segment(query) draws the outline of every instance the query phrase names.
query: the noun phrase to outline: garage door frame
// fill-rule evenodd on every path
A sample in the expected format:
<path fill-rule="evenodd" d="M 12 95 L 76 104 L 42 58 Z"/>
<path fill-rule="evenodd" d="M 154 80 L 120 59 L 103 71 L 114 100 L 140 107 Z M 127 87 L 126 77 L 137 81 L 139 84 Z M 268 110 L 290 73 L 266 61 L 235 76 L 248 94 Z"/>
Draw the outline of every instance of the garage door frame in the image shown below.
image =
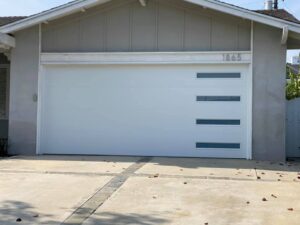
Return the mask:
<path fill-rule="evenodd" d="M 225 52 L 143 52 L 109 53 L 41 53 L 38 87 L 38 94 L 37 131 L 37 141 L 36 154 L 42 154 L 40 149 L 41 129 L 41 102 L 43 101 L 42 96 L 42 86 L 45 73 L 44 66 L 49 65 L 128 65 L 174 64 L 184 64 L 211 65 L 215 64 L 220 65 L 244 65 L 248 66 L 249 70 L 247 78 L 247 140 L 246 159 L 252 159 L 252 107 L 253 85 L 252 60 L 252 51 L 227 51 Z"/>

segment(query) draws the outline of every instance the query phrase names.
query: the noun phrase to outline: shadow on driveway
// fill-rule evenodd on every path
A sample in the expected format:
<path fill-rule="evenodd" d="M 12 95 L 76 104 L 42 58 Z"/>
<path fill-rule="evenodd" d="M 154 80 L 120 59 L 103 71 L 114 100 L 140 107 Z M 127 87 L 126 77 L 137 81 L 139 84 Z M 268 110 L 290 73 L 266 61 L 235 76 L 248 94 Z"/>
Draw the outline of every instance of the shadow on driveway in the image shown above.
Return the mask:
<path fill-rule="evenodd" d="M 171 221 L 151 215 L 133 214 L 129 214 L 123 215 L 125 214 L 111 213 L 101 213 L 101 218 L 89 218 L 88 222 L 86 225 L 122 225 L 126 224 L 127 225 L 151 225 L 166 224 L 170 224 Z"/>
<path fill-rule="evenodd" d="M 252 160 L 234 159 L 226 159 L 204 158 L 194 158 L 158 157 L 154 157 L 150 162 L 151 163 L 162 166 L 175 166 L 181 168 L 197 169 L 198 168 L 209 168 L 244 169 L 259 169 L 275 171 L 300 172 L 300 161 L 292 161 L 284 163 L 280 162 L 256 161 Z M 62 162 L 60 161 L 87 162 L 97 162 L 120 163 L 133 163 L 138 161 L 142 157 L 120 156 L 85 156 L 49 155 L 45 155 L 43 156 L 19 156 L 12 158 L 12 160 L 39 161 L 55 161 Z"/>
<path fill-rule="evenodd" d="M 57 221 L 51 220 L 52 215 L 50 214 L 42 214 L 38 213 L 34 207 L 28 203 L 23 202 L 19 201 L 3 201 L 5 202 L 1 202 L 0 209 L 0 224 L 3 225 L 25 224 L 39 224 L 56 225 L 61 224 Z"/>

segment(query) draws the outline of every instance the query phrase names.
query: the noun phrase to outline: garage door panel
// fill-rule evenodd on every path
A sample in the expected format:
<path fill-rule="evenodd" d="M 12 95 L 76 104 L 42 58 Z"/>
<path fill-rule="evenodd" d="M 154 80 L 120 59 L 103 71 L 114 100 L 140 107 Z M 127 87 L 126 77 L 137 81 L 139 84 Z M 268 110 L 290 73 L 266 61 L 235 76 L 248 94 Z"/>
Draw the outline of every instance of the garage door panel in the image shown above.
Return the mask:
<path fill-rule="evenodd" d="M 245 73 L 242 73 L 242 77 L 239 79 L 220 79 L 216 78 L 210 79 L 201 79 L 197 78 L 197 71 L 201 71 L 202 68 L 198 66 L 184 65 L 177 66 L 175 65 L 162 67 L 152 66 L 146 66 L 150 69 L 145 72 L 145 66 L 135 66 L 134 70 L 129 66 L 121 66 L 115 65 L 112 70 L 111 66 L 101 66 L 103 72 L 99 71 L 99 66 L 91 66 L 93 65 L 85 66 L 84 65 L 78 66 L 64 66 L 48 66 L 47 74 L 52 78 L 45 78 L 50 84 L 53 77 L 58 77 L 62 83 L 67 83 L 73 86 L 86 87 L 97 87 L 97 83 L 100 81 L 103 87 L 124 88 L 156 88 L 154 87 L 161 88 L 205 88 L 209 87 L 217 90 L 237 88 L 243 89 L 245 77 Z M 222 72 L 226 73 L 226 70 L 230 71 L 233 69 L 224 67 Z M 115 70 L 120 70 L 120 73 L 116 75 Z M 87 69 L 89 70 L 89 75 L 85 74 Z M 57 86 L 57 83 L 52 83 L 52 85 Z M 63 77 L 59 74 L 64 73 Z M 81 83 L 77 83 L 79 79 Z"/>
<path fill-rule="evenodd" d="M 237 149 L 198 149 L 199 154 L 203 155 L 208 158 L 243 158 L 245 157 L 243 153 L 242 153 Z"/>
<path fill-rule="evenodd" d="M 197 119 L 241 119 L 241 118 L 243 114 L 243 109 L 242 104 L 237 102 L 219 103 L 202 102 L 200 103 L 198 102 L 196 107 L 195 108 L 195 113 L 197 117 Z"/>
<path fill-rule="evenodd" d="M 199 83 L 196 85 L 200 88 L 202 88 L 210 90 L 214 89 L 217 90 L 220 88 L 223 90 L 227 90 L 229 91 L 233 89 L 237 89 L 242 90 L 243 87 L 241 79 L 235 79 L 225 80 L 225 81 L 222 79 L 199 79 L 195 81 Z"/>
<path fill-rule="evenodd" d="M 244 67 L 238 66 L 233 71 L 241 71 L 241 78 L 211 79 L 200 79 L 196 77 L 199 72 L 207 72 L 211 66 L 187 65 L 159 65 L 143 66 L 139 65 L 121 66 L 44 66 L 42 102 L 40 152 L 50 154 L 80 154 L 103 155 L 131 155 L 164 156 L 211 157 L 245 158 L 246 154 L 245 140 L 246 134 L 245 120 L 246 98 L 245 90 Z M 208 148 L 197 148 L 197 143 L 212 143 L 221 144 L 240 143 L 240 149 L 236 149 Z M 197 119 L 206 120 L 218 119 L 223 120 L 240 120 L 240 124 L 233 125 L 196 124 Z M 214 66 L 213 70 L 217 72 L 232 72 L 232 66 Z M 197 96 L 214 96 L 215 100 L 198 101 Z M 221 100 L 225 97 L 239 97 L 239 101 Z"/>
<path fill-rule="evenodd" d="M 220 87 L 213 87 L 209 88 L 205 86 L 206 87 L 201 87 L 197 88 L 197 95 L 202 96 L 200 95 L 217 96 L 232 96 L 230 95 L 237 96 L 242 96 L 244 92 L 244 88 L 240 87 L 231 88 L 227 88 L 222 85 L 218 86 Z"/>
<path fill-rule="evenodd" d="M 195 138 L 200 142 L 211 142 L 209 143 L 218 142 L 229 142 L 236 143 L 241 141 L 243 137 L 243 128 L 240 126 L 224 126 L 216 125 L 212 126 L 206 125 L 198 125 L 197 124 L 195 134 L 196 132 Z"/>

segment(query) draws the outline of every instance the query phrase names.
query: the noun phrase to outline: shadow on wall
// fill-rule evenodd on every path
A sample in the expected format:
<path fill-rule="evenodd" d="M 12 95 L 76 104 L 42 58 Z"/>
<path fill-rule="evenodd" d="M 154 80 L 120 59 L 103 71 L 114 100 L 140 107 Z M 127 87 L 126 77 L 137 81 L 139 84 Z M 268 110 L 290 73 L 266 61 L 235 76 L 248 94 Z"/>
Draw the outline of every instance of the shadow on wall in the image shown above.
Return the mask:
<path fill-rule="evenodd" d="M 32 224 L 39 224 L 56 225 L 60 223 L 60 222 L 52 220 L 51 219 L 52 215 L 48 214 L 40 214 L 36 211 L 34 207 L 27 203 L 18 201 L 3 201 L 5 202 L 1 202 L 0 209 L 0 224 L 6 225 L 23 224 L 29 225 Z"/>
<path fill-rule="evenodd" d="M 160 218 L 155 216 L 144 215 L 140 214 L 125 214 L 127 215 L 121 214 L 111 213 L 105 212 L 107 213 L 101 213 L 101 218 L 89 218 L 88 221 L 90 225 L 125 225 L 123 224 L 130 225 L 149 225 L 166 224 L 170 224 L 170 221 L 165 219 Z"/>
<path fill-rule="evenodd" d="M 8 138 L 8 120 L 4 120 L 0 119 L 0 138 Z"/>

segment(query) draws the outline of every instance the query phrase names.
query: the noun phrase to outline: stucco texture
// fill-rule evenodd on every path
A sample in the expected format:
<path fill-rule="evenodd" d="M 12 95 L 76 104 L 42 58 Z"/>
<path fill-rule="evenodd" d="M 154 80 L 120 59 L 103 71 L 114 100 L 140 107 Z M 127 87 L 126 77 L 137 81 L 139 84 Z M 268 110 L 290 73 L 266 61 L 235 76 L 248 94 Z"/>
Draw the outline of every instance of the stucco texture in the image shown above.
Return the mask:
<path fill-rule="evenodd" d="M 88 10 L 85 14 L 74 14 L 42 26 L 42 48 L 44 52 L 92 52 L 115 51 L 127 52 L 134 51 L 226 51 L 250 50 L 250 22 L 214 11 L 209 10 L 176 0 L 173 5 L 168 1 L 150 1 L 149 6 L 145 8 L 137 6 L 137 1 L 114 1 L 110 4 Z M 281 44 L 281 30 L 255 23 L 254 28 L 253 94 L 253 159 L 261 160 L 281 161 L 285 159 L 285 72 L 286 46 Z M 12 50 L 11 61 L 10 110 L 9 132 L 10 154 L 35 154 L 36 146 L 37 118 L 37 104 L 32 97 L 37 93 L 38 85 L 39 53 L 39 28 L 37 26 L 15 33 L 17 47 Z"/>

